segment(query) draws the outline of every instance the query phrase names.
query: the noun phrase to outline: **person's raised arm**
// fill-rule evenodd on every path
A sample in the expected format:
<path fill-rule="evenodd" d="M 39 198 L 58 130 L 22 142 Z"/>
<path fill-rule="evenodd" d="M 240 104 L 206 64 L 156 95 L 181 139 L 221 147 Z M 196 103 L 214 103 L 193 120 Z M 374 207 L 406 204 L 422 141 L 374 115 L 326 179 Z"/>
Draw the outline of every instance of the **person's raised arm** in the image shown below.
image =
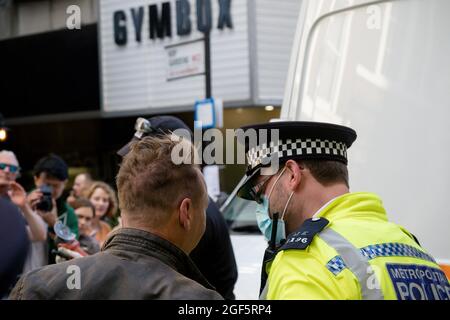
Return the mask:
<path fill-rule="evenodd" d="M 13 203 L 17 205 L 22 212 L 28 224 L 27 228 L 27 232 L 29 237 L 31 241 L 45 241 L 47 237 L 47 226 L 43 219 L 39 216 L 37 212 L 32 209 L 32 205 L 27 199 L 27 195 L 25 191 L 21 185 L 16 182 L 12 182 L 10 186 L 9 195 Z"/>

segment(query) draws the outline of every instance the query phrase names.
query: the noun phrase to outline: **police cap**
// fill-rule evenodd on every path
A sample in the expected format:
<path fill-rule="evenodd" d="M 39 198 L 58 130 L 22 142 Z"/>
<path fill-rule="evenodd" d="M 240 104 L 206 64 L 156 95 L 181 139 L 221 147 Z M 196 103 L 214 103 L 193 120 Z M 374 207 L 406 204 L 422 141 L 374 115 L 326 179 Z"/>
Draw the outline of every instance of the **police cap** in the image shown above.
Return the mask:
<path fill-rule="evenodd" d="M 273 122 L 247 126 L 240 128 L 245 132 L 238 141 L 245 145 L 245 151 L 248 164 L 246 172 L 246 178 L 242 181 L 238 192 L 238 196 L 250 200 L 254 200 L 251 194 L 251 189 L 256 179 L 261 173 L 261 169 L 267 167 L 271 167 L 275 162 L 279 167 L 289 159 L 300 160 L 332 160 L 341 162 L 347 165 L 347 150 L 357 138 L 356 131 L 348 127 L 329 123 L 302 121 L 277 121 Z M 256 140 L 251 141 L 246 134 L 252 129 L 256 136 Z M 271 130 L 277 130 L 275 135 Z"/>

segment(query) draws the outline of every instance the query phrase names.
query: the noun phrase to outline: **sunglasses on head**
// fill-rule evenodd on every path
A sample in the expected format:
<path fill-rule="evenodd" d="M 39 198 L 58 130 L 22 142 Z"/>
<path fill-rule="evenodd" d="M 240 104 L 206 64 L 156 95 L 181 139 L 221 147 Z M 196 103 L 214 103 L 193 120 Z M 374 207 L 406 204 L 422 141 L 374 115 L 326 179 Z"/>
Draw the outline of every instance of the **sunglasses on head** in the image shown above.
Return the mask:
<path fill-rule="evenodd" d="M 9 168 L 9 172 L 13 173 L 17 173 L 20 169 L 20 167 L 18 166 L 13 165 L 4 163 L 0 163 L 0 169 L 2 170 L 6 170 L 4 169 Z"/>

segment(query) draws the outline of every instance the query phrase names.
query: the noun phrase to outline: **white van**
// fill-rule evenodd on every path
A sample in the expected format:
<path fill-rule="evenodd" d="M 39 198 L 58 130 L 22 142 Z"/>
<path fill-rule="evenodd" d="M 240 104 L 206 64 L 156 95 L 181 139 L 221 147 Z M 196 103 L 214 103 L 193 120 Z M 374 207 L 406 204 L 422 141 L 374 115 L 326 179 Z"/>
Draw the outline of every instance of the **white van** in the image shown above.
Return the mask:
<path fill-rule="evenodd" d="M 358 132 L 358 138 L 349 151 L 350 186 L 352 191 L 368 191 L 378 193 L 384 201 L 390 220 L 403 226 L 417 236 L 423 247 L 437 259 L 450 279 L 450 211 L 447 201 L 450 196 L 450 18 L 450 0 L 303 0 L 293 48 L 281 115 L 282 120 L 306 120 L 328 122 L 350 126 Z M 237 230 L 254 231 L 250 228 L 252 207 L 236 199 L 233 192 L 223 207 L 226 217 Z M 238 266 L 242 260 L 245 267 L 260 262 L 263 252 L 256 252 L 264 241 L 259 234 L 259 244 L 240 257 L 237 253 Z M 236 291 L 239 299 L 239 289 L 245 287 L 247 292 L 257 290 L 259 283 L 250 288 L 239 283 L 248 275 L 240 274 Z M 246 243 L 242 234 L 233 236 L 235 248 Z"/>
<path fill-rule="evenodd" d="M 281 114 L 282 119 L 323 121 L 350 126 L 356 130 L 358 138 L 349 151 L 350 184 L 352 191 L 370 191 L 379 194 L 384 201 L 390 220 L 404 226 L 418 238 L 424 248 L 440 261 L 449 276 L 450 254 L 450 210 L 447 201 L 450 196 L 450 58 L 450 0 L 393 0 L 389 1 L 347 0 L 305 0 L 301 9 Z"/>

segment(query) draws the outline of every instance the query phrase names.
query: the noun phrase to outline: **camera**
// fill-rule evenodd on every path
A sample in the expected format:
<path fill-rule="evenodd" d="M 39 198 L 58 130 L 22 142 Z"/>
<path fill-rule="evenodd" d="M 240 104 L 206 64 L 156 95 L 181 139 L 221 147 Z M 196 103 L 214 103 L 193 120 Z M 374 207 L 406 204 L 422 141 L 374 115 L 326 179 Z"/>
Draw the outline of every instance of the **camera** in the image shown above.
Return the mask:
<path fill-rule="evenodd" d="M 41 211 L 48 212 L 52 210 L 53 209 L 52 196 L 52 189 L 50 186 L 46 185 L 41 185 L 40 190 L 43 194 L 43 195 L 40 202 L 36 205 L 36 208 Z"/>

